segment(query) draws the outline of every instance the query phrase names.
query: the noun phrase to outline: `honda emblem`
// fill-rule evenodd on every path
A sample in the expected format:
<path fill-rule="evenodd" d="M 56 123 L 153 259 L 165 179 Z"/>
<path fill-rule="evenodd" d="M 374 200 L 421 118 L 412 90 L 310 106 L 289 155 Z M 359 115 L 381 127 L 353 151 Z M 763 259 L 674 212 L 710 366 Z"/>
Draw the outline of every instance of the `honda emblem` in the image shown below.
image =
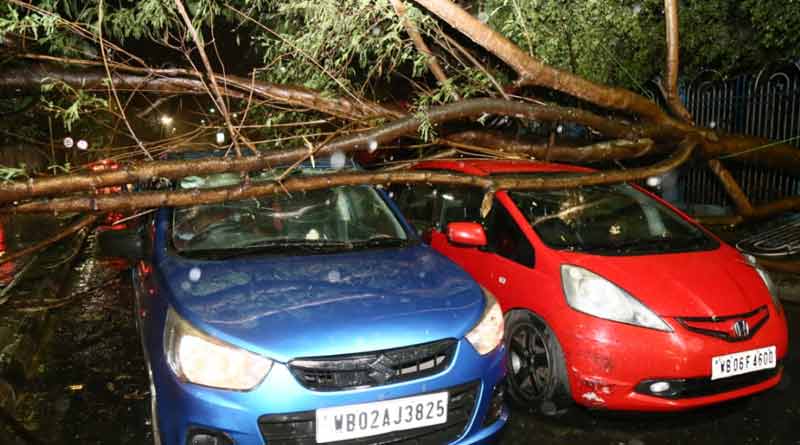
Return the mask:
<path fill-rule="evenodd" d="M 747 320 L 739 320 L 733 324 L 733 332 L 736 338 L 743 338 L 748 336 L 750 332 L 750 328 Z"/>

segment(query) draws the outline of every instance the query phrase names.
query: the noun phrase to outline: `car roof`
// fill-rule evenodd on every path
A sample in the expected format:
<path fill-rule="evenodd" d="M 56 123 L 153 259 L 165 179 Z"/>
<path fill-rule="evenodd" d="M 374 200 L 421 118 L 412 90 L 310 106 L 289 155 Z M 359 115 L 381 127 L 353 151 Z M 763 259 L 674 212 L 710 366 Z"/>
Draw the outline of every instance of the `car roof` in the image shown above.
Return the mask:
<path fill-rule="evenodd" d="M 486 176 L 504 174 L 527 173 L 579 172 L 593 172 L 594 170 L 589 168 L 571 165 L 547 162 L 527 160 L 496 160 L 474 159 L 452 159 L 448 160 L 435 160 L 422 162 L 414 166 L 413 169 L 434 170 L 447 170 L 475 176 Z"/>

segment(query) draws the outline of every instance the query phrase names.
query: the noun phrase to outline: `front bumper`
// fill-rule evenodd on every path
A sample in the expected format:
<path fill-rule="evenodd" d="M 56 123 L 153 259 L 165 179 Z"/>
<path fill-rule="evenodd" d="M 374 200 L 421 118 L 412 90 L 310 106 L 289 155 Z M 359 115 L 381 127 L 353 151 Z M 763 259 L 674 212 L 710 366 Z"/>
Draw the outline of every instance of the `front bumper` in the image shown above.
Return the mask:
<path fill-rule="evenodd" d="M 770 318 L 757 334 L 745 341 L 731 342 L 690 331 L 673 319 L 665 319 L 674 331 L 670 333 L 612 322 L 576 312 L 562 325 L 554 327 L 563 347 L 566 358 L 570 390 L 575 401 L 587 407 L 617 410 L 650 411 L 676 411 L 700 407 L 757 393 L 777 385 L 783 374 L 781 362 L 788 350 L 788 337 L 785 317 L 770 307 Z M 776 346 L 778 364 L 776 369 L 711 381 L 710 377 L 712 357 L 767 347 Z M 679 394 L 656 396 L 645 389 L 653 381 L 672 381 L 683 391 Z"/>
<path fill-rule="evenodd" d="M 495 415 L 487 425 L 492 396 L 505 375 L 505 352 L 502 347 L 486 356 L 480 357 L 469 344 L 461 339 L 454 359 L 448 368 L 438 374 L 421 379 L 364 389 L 323 392 L 312 391 L 300 385 L 285 364 L 276 363 L 264 382 L 254 390 L 245 392 L 229 391 L 203 387 L 178 381 L 162 360 L 154 364 L 154 381 L 158 395 L 157 406 L 158 421 L 163 445 L 186 445 L 189 431 L 211 431 L 220 433 L 237 445 L 290 444 L 304 444 L 316 442 L 300 442 L 302 434 L 313 434 L 314 411 L 318 408 L 365 403 L 412 396 L 439 391 L 450 391 L 452 402 L 455 393 L 465 388 L 471 390 L 474 397 L 461 424 L 455 426 L 460 430 L 446 437 L 457 437 L 451 444 L 466 445 L 491 443 L 508 418 L 507 408 L 503 405 L 501 415 Z M 444 437 L 439 430 L 439 436 L 421 434 L 422 444 L 442 444 L 435 438 Z M 284 431 L 284 437 L 267 437 L 276 431 Z M 269 425 L 277 420 L 284 421 L 282 426 Z M 358 441 L 359 445 L 373 442 Z"/>

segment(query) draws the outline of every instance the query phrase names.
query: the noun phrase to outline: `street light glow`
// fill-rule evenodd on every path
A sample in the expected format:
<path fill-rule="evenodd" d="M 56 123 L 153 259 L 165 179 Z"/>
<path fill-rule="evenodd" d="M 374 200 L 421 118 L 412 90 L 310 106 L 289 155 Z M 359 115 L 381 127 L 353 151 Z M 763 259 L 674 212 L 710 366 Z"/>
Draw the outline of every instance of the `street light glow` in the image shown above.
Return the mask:
<path fill-rule="evenodd" d="M 160 118 L 160 122 L 165 126 L 171 126 L 173 122 L 173 118 L 170 116 L 166 115 L 162 115 Z"/>

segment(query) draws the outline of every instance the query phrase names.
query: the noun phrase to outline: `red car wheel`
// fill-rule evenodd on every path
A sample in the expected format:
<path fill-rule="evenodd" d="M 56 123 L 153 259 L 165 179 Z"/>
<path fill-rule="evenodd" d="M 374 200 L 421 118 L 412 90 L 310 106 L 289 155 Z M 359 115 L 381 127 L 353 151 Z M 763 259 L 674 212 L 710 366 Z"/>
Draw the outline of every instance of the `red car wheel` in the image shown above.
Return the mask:
<path fill-rule="evenodd" d="M 506 316 L 506 327 L 505 338 L 508 354 L 508 378 L 508 392 L 516 403 L 541 410 L 543 414 L 552 415 L 561 413 L 571 402 L 563 352 L 555 336 L 546 323 L 530 312 L 518 310 L 509 312 Z"/>

